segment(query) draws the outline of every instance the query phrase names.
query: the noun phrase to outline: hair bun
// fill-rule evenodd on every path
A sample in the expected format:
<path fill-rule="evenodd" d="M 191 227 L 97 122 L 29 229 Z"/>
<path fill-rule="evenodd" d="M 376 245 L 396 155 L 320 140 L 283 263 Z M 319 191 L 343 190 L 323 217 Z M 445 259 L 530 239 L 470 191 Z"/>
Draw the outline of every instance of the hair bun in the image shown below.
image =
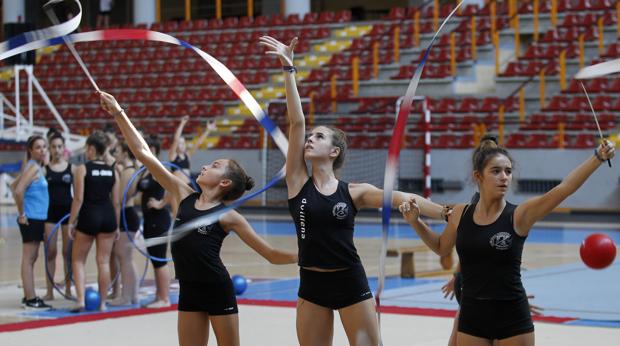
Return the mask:
<path fill-rule="evenodd" d="M 254 187 L 255 183 L 253 178 L 248 176 L 245 185 L 245 190 L 250 190 Z"/>
<path fill-rule="evenodd" d="M 481 139 L 480 141 L 480 145 L 479 145 L 481 149 L 486 149 L 495 148 L 499 147 L 499 145 L 497 137 L 493 135 L 489 134 L 485 134 Z"/>

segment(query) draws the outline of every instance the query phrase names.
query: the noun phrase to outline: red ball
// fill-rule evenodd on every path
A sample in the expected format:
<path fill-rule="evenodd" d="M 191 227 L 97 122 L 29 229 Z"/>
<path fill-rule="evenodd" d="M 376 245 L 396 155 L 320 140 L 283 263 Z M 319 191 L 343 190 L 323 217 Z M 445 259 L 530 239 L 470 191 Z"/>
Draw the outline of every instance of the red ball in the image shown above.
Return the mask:
<path fill-rule="evenodd" d="M 604 234 L 596 233 L 588 236 L 582 243 L 580 247 L 580 256 L 583 262 L 589 267 L 595 269 L 602 269 L 607 267 L 614 261 L 616 254 L 616 245 L 610 237 Z"/>

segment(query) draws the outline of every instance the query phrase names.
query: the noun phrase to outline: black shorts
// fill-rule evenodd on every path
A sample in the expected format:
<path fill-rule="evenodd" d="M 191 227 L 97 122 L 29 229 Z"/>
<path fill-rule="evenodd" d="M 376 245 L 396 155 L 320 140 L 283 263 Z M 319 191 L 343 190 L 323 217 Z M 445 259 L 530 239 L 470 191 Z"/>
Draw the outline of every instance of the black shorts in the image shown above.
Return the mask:
<path fill-rule="evenodd" d="M 76 230 L 80 231 L 80 232 L 91 236 L 95 236 L 100 233 L 110 233 L 115 231 L 118 227 L 114 208 L 110 202 L 109 204 L 95 205 L 82 205 L 78 217 L 78 221 L 76 226 Z"/>
<path fill-rule="evenodd" d="M 454 274 L 455 281 L 454 279 L 454 294 L 458 304 L 460 305 L 461 303 L 462 283 L 462 273 L 458 272 Z"/>
<path fill-rule="evenodd" d="M 47 218 L 46 222 L 49 223 L 56 224 L 64 217 L 70 213 L 71 205 L 54 205 L 50 204 L 48 209 Z M 68 224 L 68 217 L 60 224 L 64 225 Z"/>
<path fill-rule="evenodd" d="M 180 290 L 178 304 L 178 310 L 188 312 L 206 312 L 210 315 L 222 315 L 237 314 L 238 310 L 234 287 L 231 279 L 229 277 L 226 281 L 213 283 L 195 282 L 179 281 Z"/>
<path fill-rule="evenodd" d="M 32 242 L 33 241 L 38 242 L 43 241 L 44 237 L 44 228 L 45 220 L 36 220 L 28 218 L 28 225 L 18 224 L 19 228 L 22 238 L 22 243 Z"/>
<path fill-rule="evenodd" d="M 162 208 L 162 210 L 143 212 L 144 221 L 143 228 L 144 232 L 143 234 L 145 239 L 147 239 L 164 235 L 169 229 L 171 222 L 171 217 L 169 211 Z M 152 246 L 147 248 L 147 251 L 150 256 L 161 258 L 166 258 L 167 250 L 167 244 L 163 244 Z M 156 268 L 162 267 L 166 265 L 167 261 L 159 261 L 151 259 L 152 264 Z"/>
<path fill-rule="evenodd" d="M 523 334 L 534 332 L 534 327 L 529 309 L 529 304 L 526 296 L 516 300 L 510 300 L 506 301 L 498 300 L 484 300 L 465 297 L 462 297 L 459 318 L 458 331 L 466 334 L 491 340 L 499 340 Z"/>
<path fill-rule="evenodd" d="M 300 268 L 300 285 L 298 293 L 298 297 L 320 306 L 336 310 L 350 306 L 373 297 L 372 293 L 369 287 L 366 275 L 363 267 L 360 265 L 340 271 L 330 272 L 319 272 Z"/>
<path fill-rule="evenodd" d="M 134 207 L 126 207 L 124 210 L 126 224 L 128 229 L 125 229 L 125 225 L 122 219 L 122 213 L 121 215 L 120 230 L 123 231 L 135 232 L 139 230 L 140 226 L 140 219 L 138 213 Z"/>

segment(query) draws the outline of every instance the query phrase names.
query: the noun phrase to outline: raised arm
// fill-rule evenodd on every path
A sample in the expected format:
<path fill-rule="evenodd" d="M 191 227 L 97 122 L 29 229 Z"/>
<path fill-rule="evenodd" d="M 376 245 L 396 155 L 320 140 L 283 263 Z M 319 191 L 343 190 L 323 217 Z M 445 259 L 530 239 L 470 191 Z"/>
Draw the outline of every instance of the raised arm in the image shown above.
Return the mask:
<path fill-rule="evenodd" d="M 289 143 L 286 164 L 286 180 L 289 198 L 296 196 L 304 185 L 308 178 L 307 168 L 304 158 L 305 132 L 305 120 L 302 108 L 301 100 L 297 89 L 294 70 L 291 70 L 294 62 L 294 48 L 298 41 L 295 37 L 288 46 L 269 36 L 264 36 L 260 38 L 260 44 L 267 48 L 266 54 L 276 55 L 279 58 L 283 66 L 289 69 L 283 71 L 286 95 L 287 112 L 289 124 Z"/>
<path fill-rule="evenodd" d="M 449 218 L 448 223 L 441 234 L 433 232 L 420 217 L 420 207 L 415 197 L 401 203 L 398 207 L 404 218 L 414 229 L 424 243 L 434 252 L 440 256 L 446 256 L 450 254 L 455 245 L 458 225 L 465 206 L 461 204 L 454 206 L 453 212 Z"/>
<path fill-rule="evenodd" d="M 260 255 L 273 264 L 286 264 L 297 263 L 298 257 L 296 253 L 288 251 L 281 250 L 274 248 L 262 238 L 256 234 L 254 230 L 244 217 L 236 211 L 232 210 L 221 217 L 220 222 L 225 229 L 234 231 L 241 239 L 246 244 Z"/>
<path fill-rule="evenodd" d="M 383 190 L 382 190 L 368 183 L 355 184 L 351 183 L 349 187 L 351 195 L 358 209 L 365 208 L 378 208 L 382 207 L 383 199 Z M 392 198 L 392 207 L 397 208 L 404 202 L 410 200 L 411 198 L 415 198 L 421 210 L 421 214 L 429 218 L 445 220 L 447 209 L 443 206 L 433 202 L 413 193 L 407 193 L 394 190 Z"/>
<path fill-rule="evenodd" d="M 613 158 L 615 151 L 613 143 L 606 140 L 596 149 L 596 155 L 592 155 L 565 177 L 561 183 L 543 195 L 532 198 L 521 204 L 516 209 L 514 215 L 514 221 L 515 231 L 522 236 L 528 235 L 531 228 L 535 223 L 543 218 L 562 203 L 567 198 L 583 185 L 583 184 L 600 165 L 609 159 Z"/>
<path fill-rule="evenodd" d="M 177 156 L 177 152 L 178 144 L 183 132 L 184 128 L 187 123 L 189 119 L 189 115 L 186 115 L 182 117 L 180 122 L 175 132 L 172 143 L 169 150 L 168 154 L 168 158 L 170 162 L 174 161 L 175 160 Z"/>
<path fill-rule="evenodd" d="M 194 145 L 188 146 L 187 155 L 190 159 L 193 155 L 200 147 L 211 133 L 217 130 L 217 128 L 215 120 L 210 120 L 207 122 L 207 126 L 206 128 L 202 133 Z"/>
<path fill-rule="evenodd" d="M 100 100 L 103 109 L 113 116 L 121 131 L 129 147 L 136 159 L 143 163 L 156 180 L 168 191 L 172 194 L 175 205 L 187 196 L 193 192 L 190 186 L 170 172 L 163 166 L 156 156 L 151 153 L 149 146 L 131 122 L 123 110 L 113 96 L 104 92 L 100 92 Z"/>

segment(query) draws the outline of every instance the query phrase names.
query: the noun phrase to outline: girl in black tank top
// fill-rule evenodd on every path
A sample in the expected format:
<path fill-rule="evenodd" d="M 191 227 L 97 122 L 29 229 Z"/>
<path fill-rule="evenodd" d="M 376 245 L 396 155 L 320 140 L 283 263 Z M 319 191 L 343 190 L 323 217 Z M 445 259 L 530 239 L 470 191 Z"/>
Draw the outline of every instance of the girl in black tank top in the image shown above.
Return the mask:
<path fill-rule="evenodd" d="M 55 232 L 53 237 L 50 239 L 51 232 L 54 226 L 64 217 L 70 213 L 71 205 L 73 199 L 72 194 L 72 186 L 75 167 L 66 161 L 65 156 L 65 139 L 59 134 L 54 134 L 49 138 L 50 162 L 46 167 L 46 177 L 48 184 L 49 204 L 45 226 L 45 239 L 47 247 L 47 266 L 52 277 L 55 276 L 58 234 L 62 233 L 62 249 L 65 289 L 64 295 L 72 298 L 71 289 L 71 278 L 69 274 L 71 263 L 70 256 L 68 218 L 63 221 L 60 228 Z M 46 280 L 47 286 L 47 292 L 43 299 L 48 300 L 54 299 L 54 287 L 52 282 L 48 279 Z"/>
<path fill-rule="evenodd" d="M 219 343 L 239 345 L 238 317 L 234 289 L 230 278 L 219 256 L 221 244 L 228 231 L 233 231 L 249 246 L 272 263 L 277 264 L 295 263 L 298 257 L 293 253 L 275 249 L 258 236 L 244 217 L 234 210 L 230 210 L 220 216 L 218 222 L 198 227 L 173 244 L 172 254 L 180 286 L 178 323 L 179 343 L 207 344 L 209 332 L 205 330 L 195 331 L 197 323 L 208 328 L 211 320 L 218 322 L 212 324 Z M 189 222 L 199 217 L 217 212 L 224 207 L 223 202 L 234 200 L 253 187 L 253 180 L 249 178 L 237 162 L 231 159 L 220 159 L 202 167 L 201 173 L 196 180 L 202 192 L 198 194 L 185 182 L 167 170 L 150 151 L 144 149 L 148 146 L 114 98 L 109 94 L 101 93 L 101 102 L 104 109 L 114 117 L 136 158 L 144 164 L 153 176 L 169 194 L 177 225 Z"/>
<path fill-rule="evenodd" d="M 101 131 L 95 131 L 86 139 L 86 163 L 76 168 L 74 183 L 75 196 L 72 205 L 69 220 L 70 235 L 74 238 L 72 253 L 72 263 L 77 295 L 76 305 L 73 311 L 83 311 L 85 304 L 85 262 L 93 242 L 96 240 L 98 277 L 98 284 L 100 297 L 107 297 L 110 281 L 110 259 L 114 240 L 119 238 L 118 220 L 120 213 L 120 205 L 119 201 L 120 185 L 114 169 L 102 160 L 106 147 L 107 139 Z M 100 310 L 106 310 L 105 299 L 101 299 Z"/>
<path fill-rule="evenodd" d="M 195 152 L 205 141 L 209 134 L 217 130 L 215 121 L 208 121 L 207 126 L 199 137 L 198 137 L 193 145 L 188 145 L 186 139 L 182 136 L 183 130 L 189 120 L 189 116 L 183 116 L 175 132 L 168 154 L 168 158 L 170 162 L 180 167 L 182 171 L 180 171 L 175 167 L 171 168 L 175 175 L 189 183 L 188 177 L 191 177 L 190 164 L 190 160 Z"/>
<path fill-rule="evenodd" d="M 294 49 L 297 39 L 287 46 L 270 37 L 260 37 L 260 44 L 267 48 L 267 53 L 276 55 L 283 64 L 289 123 L 289 142 L 286 163 L 286 178 L 289 210 L 295 222 L 298 237 L 300 276 L 299 301 L 297 305 L 298 337 L 301 344 L 323 344 L 331 341 L 333 325 L 333 310 L 338 310 L 352 345 L 361 342 L 375 345 L 379 343 L 379 335 L 374 303 L 362 265 L 353 242 L 354 218 L 359 208 L 381 208 L 383 191 L 369 184 L 356 184 L 343 182 L 336 178 L 335 171 L 342 167 L 346 149 L 346 135 L 340 130 L 330 126 L 316 126 L 306 140 L 305 118 L 294 75 L 296 70 L 292 66 Z M 436 218 L 442 218 L 443 206 L 427 201 L 422 206 L 425 215 Z M 393 207 L 398 205 L 412 195 L 396 191 L 393 197 Z M 305 162 L 311 162 L 311 175 Z"/>
<path fill-rule="evenodd" d="M 530 199 L 519 205 L 506 202 L 505 197 L 512 180 L 512 159 L 506 150 L 498 145 L 495 137 L 485 136 L 472 156 L 474 178 L 479 187 L 480 197 L 477 203 L 469 205 L 456 205 L 445 231 L 440 235 L 433 232 L 419 219 L 419 211 L 415 199 L 402 203 L 399 208 L 406 219 L 430 248 L 441 256 L 451 252 L 455 244 L 460 258 L 462 278 L 462 298 L 458 329 L 457 343 L 466 342 L 471 336 L 492 340 L 514 338 L 515 342 L 522 345 L 534 345 L 534 329 L 524 288 L 521 281 L 520 266 L 524 242 L 532 226 L 548 214 L 581 186 L 592 173 L 605 161 L 613 157 L 615 152 L 613 144 L 605 140 L 585 162 L 569 173 L 562 183 L 543 195 Z"/>

